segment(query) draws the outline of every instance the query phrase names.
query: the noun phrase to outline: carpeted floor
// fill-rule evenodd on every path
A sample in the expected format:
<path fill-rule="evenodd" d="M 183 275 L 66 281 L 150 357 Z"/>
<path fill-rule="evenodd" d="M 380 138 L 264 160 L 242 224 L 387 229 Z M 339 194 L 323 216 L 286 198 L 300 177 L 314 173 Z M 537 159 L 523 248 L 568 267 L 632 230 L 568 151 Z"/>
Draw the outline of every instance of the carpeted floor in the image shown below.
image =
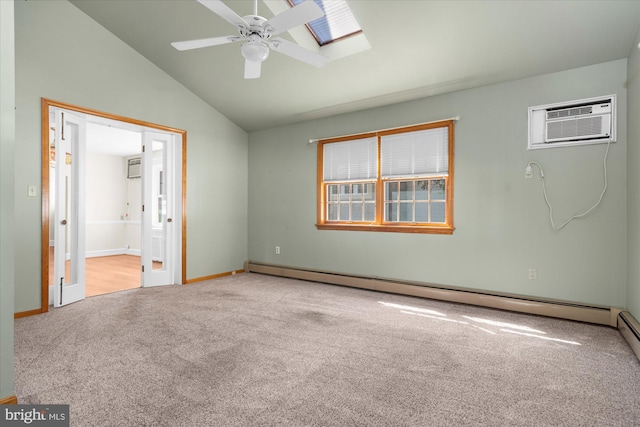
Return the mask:
<path fill-rule="evenodd" d="M 445 426 L 456 425 L 527 426 L 640 426 L 640 363 L 616 329 L 592 325 L 254 274 L 242 274 L 192 285 L 130 290 L 91 298 L 41 315 L 15 320 L 15 389 L 20 403 L 70 404 L 72 426 Z"/>

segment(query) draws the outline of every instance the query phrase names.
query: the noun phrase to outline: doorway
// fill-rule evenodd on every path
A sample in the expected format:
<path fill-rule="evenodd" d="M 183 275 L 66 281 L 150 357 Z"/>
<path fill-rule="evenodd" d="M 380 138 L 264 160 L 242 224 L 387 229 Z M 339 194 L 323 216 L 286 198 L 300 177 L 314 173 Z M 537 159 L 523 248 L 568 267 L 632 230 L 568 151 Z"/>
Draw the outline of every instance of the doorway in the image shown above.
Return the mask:
<path fill-rule="evenodd" d="M 47 312 L 51 301 L 57 306 L 124 286 L 130 287 L 186 283 L 186 214 L 184 210 L 186 173 L 186 131 L 162 126 L 49 100 L 42 99 L 42 312 Z M 87 279 L 91 280 L 101 281 L 89 290 Z"/>

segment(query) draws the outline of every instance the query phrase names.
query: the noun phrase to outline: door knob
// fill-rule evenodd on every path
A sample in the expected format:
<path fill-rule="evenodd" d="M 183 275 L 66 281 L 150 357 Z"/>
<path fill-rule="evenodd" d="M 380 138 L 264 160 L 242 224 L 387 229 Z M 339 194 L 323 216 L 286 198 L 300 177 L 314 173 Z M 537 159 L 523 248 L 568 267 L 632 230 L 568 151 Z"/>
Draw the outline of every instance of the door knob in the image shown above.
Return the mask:
<path fill-rule="evenodd" d="M 61 221 L 62 226 L 63 225 L 67 225 L 67 220 L 65 219 Z"/>
<path fill-rule="evenodd" d="M 167 218 L 167 222 L 170 222 L 168 223 L 172 222 L 172 218 Z"/>

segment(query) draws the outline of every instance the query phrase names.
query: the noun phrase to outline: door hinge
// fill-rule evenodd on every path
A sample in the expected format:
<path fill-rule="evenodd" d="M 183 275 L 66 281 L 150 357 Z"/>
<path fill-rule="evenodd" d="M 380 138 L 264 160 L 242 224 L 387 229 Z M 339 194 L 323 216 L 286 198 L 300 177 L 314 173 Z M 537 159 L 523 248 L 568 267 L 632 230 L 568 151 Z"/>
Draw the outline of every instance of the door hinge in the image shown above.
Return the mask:
<path fill-rule="evenodd" d="M 64 132 L 65 124 L 64 116 L 64 112 L 62 112 L 61 115 L 62 122 L 61 125 L 61 140 L 65 140 Z"/>
<path fill-rule="evenodd" d="M 142 212 L 144 212 L 144 205 L 142 205 Z"/>
<path fill-rule="evenodd" d="M 142 271 L 144 274 L 144 265 L 142 265 Z"/>
<path fill-rule="evenodd" d="M 146 152 L 145 151 L 146 146 L 144 144 L 142 147 L 142 152 Z"/>

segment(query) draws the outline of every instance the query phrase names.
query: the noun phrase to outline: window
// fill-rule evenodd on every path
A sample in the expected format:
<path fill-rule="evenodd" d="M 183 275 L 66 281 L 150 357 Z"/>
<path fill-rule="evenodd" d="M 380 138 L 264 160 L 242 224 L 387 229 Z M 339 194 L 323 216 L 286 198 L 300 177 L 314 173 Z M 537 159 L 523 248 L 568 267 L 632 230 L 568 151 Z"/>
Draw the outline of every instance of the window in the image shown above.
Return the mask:
<path fill-rule="evenodd" d="M 438 122 L 318 141 L 318 214 L 317 227 L 321 229 L 453 234 L 453 151 L 454 135 L 453 120 Z"/>
<path fill-rule="evenodd" d="M 325 16 L 312 21 L 306 25 L 320 46 L 323 46 L 333 42 L 362 32 L 360 27 L 345 0 L 314 0 L 323 11 Z M 288 0 L 293 7 L 305 0 Z"/>

